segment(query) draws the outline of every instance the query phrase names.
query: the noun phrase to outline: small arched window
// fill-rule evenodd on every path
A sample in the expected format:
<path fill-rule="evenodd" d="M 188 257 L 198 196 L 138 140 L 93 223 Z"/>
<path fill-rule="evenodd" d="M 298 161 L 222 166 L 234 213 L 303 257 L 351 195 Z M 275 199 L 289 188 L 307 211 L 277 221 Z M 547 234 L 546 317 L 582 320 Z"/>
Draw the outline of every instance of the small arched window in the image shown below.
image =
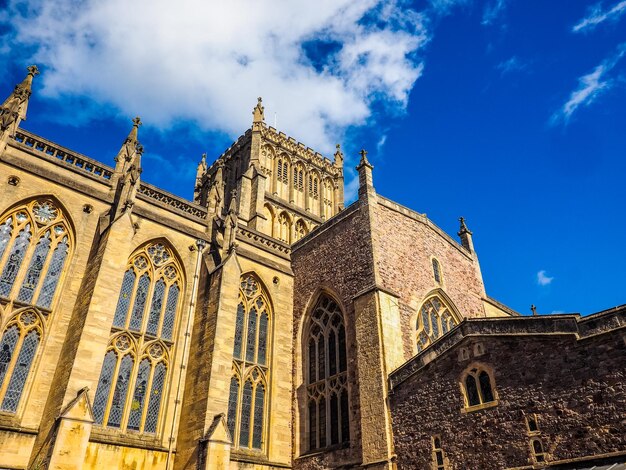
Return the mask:
<path fill-rule="evenodd" d="M 470 408 L 492 403 L 496 403 L 494 384 L 491 375 L 483 368 L 477 366 L 470 369 L 465 375 L 462 382 L 464 391 L 465 403 L 466 408 Z"/>
<path fill-rule="evenodd" d="M 444 452 L 442 448 L 441 441 L 441 437 L 435 436 L 432 441 L 433 447 L 433 463 L 432 468 L 435 470 L 446 470 Z"/>
<path fill-rule="evenodd" d="M 350 439 L 349 420 L 349 403 L 347 383 L 347 356 L 346 339 L 343 315 L 337 303 L 327 295 L 322 295 L 313 310 L 306 336 L 306 350 L 305 365 L 307 389 L 307 426 L 309 451 L 339 444 L 348 444 Z"/>
<path fill-rule="evenodd" d="M 4 330 L 0 344 L 0 411 L 12 413 L 16 412 L 28 378 L 43 332 L 43 324 L 40 317 L 33 311 L 27 310 L 20 313 L 8 322 Z"/>
<path fill-rule="evenodd" d="M 269 359 L 271 309 L 268 295 L 254 275 L 248 274 L 241 278 L 239 301 L 235 319 L 235 333 L 233 351 L 233 362 L 229 396 L 227 424 L 235 447 L 263 450 L 265 444 L 267 399 L 268 393 Z"/>
<path fill-rule="evenodd" d="M 173 341 L 178 308 L 183 285 L 181 270 L 174 258 L 172 251 L 162 243 L 149 243 L 131 256 L 124 275 L 113 322 L 110 341 L 104 359 L 93 404 L 94 422 L 101 426 L 148 434 L 156 434 L 162 421 L 161 411 L 169 366 L 169 355 L 174 346 Z"/>
<path fill-rule="evenodd" d="M 0 219 L 0 297 L 13 298 L 23 303 L 33 305 L 46 309 L 50 308 L 64 269 L 70 251 L 71 241 L 69 226 L 60 210 L 51 199 L 36 199 L 14 210 Z"/>
<path fill-rule="evenodd" d="M 530 441 L 533 457 L 536 462 L 545 462 L 545 454 L 543 448 L 542 442 L 541 442 L 540 438 L 534 438 Z"/>
<path fill-rule="evenodd" d="M 433 258 L 432 260 L 433 274 L 434 279 L 437 284 L 441 284 L 441 274 L 440 265 L 437 259 Z"/>
<path fill-rule="evenodd" d="M 422 306 L 418 314 L 416 325 L 416 331 L 417 351 L 420 352 L 427 347 L 434 341 L 452 329 L 458 322 L 450 307 L 448 307 L 441 297 L 436 295 L 427 299 Z"/>

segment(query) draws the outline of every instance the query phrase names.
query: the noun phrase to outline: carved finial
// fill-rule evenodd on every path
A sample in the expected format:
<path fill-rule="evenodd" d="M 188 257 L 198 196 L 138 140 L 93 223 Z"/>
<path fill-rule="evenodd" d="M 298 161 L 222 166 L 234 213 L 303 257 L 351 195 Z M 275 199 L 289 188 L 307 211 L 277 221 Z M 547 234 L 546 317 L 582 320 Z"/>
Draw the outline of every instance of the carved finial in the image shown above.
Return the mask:
<path fill-rule="evenodd" d="M 27 69 L 29 73 L 29 75 L 33 76 L 41 74 L 40 73 L 38 67 L 35 65 L 31 65 L 27 67 Z"/>
<path fill-rule="evenodd" d="M 343 167 L 344 156 L 341 150 L 341 146 L 338 142 L 336 145 L 336 151 L 334 155 L 334 163 L 336 167 Z"/>
<path fill-rule="evenodd" d="M 138 127 L 142 125 L 143 124 L 140 118 L 140 117 L 137 116 L 132 120 L 133 124 L 134 127 Z"/>
<path fill-rule="evenodd" d="M 460 227 L 458 235 L 467 234 L 472 234 L 472 233 L 468 228 L 465 222 L 465 218 L 464 217 L 460 217 L 459 219 L 460 223 Z"/>
<path fill-rule="evenodd" d="M 228 213 L 231 214 L 236 214 L 237 212 L 237 191 L 238 190 L 234 189 L 231 192 L 231 196 Z"/>
<path fill-rule="evenodd" d="M 533 303 L 530 308 L 532 312 L 533 317 L 534 316 L 537 316 L 537 311 L 536 313 L 537 308 Z"/>
<path fill-rule="evenodd" d="M 138 143 L 135 148 L 137 154 L 142 155 L 144 151 L 144 149 L 142 145 Z"/>
<path fill-rule="evenodd" d="M 258 96 L 258 100 L 257 104 L 253 110 L 252 115 L 253 113 L 253 124 L 256 123 L 260 123 L 264 122 L 264 108 L 262 104 L 262 98 Z"/>
<path fill-rule="evenodd" d="M 206 152 L 202 154 L 201 161 L 202 164 L 206 164 L 206 159 L 207 155 Z"/>

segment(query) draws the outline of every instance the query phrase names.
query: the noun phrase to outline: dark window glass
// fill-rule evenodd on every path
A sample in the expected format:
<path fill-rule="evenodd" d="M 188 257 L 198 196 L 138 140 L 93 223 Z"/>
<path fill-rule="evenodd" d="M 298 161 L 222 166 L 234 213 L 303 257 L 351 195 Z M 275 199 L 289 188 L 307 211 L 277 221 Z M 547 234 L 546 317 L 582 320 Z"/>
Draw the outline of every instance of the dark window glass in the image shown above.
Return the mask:
<path fill-rule="evenodd" d="M 309 354 L 309 378 L 308 382 L 313 383 L 317 381 L 316 374 L 316 343 L 312 338 L 309 342 L 308 350 Z"/>
<path fill-rule="evenodd" d="M 313 450 L 317 448 L 317 418 L 316 414 L 317 406 L 314 401 L 310 401 L 308 406 L 309 420 L 309 449 Z"/>
<path fill-rule="evenodd" d="M 234 442 L 235 436 L 235 430 L 237 407 L 238 403 L 239 383 L 236 377 L 232 377 L 231 379 L 229 397 L 228 410 L 227 425 L 229 429 L 231 437 Z"/>
<path fill-rule="evenodd" d="M 128 428 L 134 430 L 139 430 L 141 422 L 147 390 L 150 371 L 150 363 L 148 359 L 143 359 L 140 364 L 138 374 L 136 380 L 135 387 L 131 402 L 130 410 L 130 414 L 128 422 Z"/>
<path fill-rule="evenodd" d="M 235 328 L 234 347 L 233 356 L 238 359 L 241 359 L 241 355 L 243 339 L 244 319 L 245 314 L 244 307 L 242 303 L 238 304 Z"/>
<path fill-rule="evenodd" d="M 65 237 L 57 246 L 54 251 L 41 289 L 37 301 L 37 305 L 44 308 L 49 308 L 52 302 L 57 285 L 64 266 L 65 261 L 69 251 L 69 247 L 67 237 Z"/>
<path fill-rule="evenodd" d="M 117 327 L 124 327 L 134 285 L 136 276 L 133 270 L 129 269 L 125 274 L 123 280 L 119 298 L 114 318 L 113 325 Z"/>
<path fill-rule="evenodd" d="M 41 275 L 50 247 L 51 242 L 50 237 L 50 233 L 48 230 L 40 239 L 36 246 L 29 265 L 26 275 L 24 279 L 18 295 L 18 300 L 24 302 L 30 303 L 33 297 L 34 291 L 39 283 Z"/>
<path fill-rule="evenodd" d="M 247 381 L 244 386 L 243 390 L 240 423 L 240 439 L 239 443 L 241 447 L 248 447 L 250 443 L 250 421 L 251 417 L 252 395 L 252 385 L 250 381 Z"/>
<path fill-rule="evenodd" d="M 165 282 L 160 278 L 155 285 L 146 330 L 147 333 L 151 335 L 156 336 L 161 318 L 161 314 L 165 292 Z"/>
<path fill-rule="evenodd" d="M 102 424 L 106 405 L 110 390 L 114 371 L 117 360 L 116 352 L 112 351 L 108 351 L 105 356 L 93 404 L 93 408 L 94 422 L 98 424 Z"/>
<path fill-rule="evenodd" d="M 325 358 L 325 353 L 326 353 L 324 337 L 322 334 L 318 339 L 318 347 L 317 351 L 318 353 L 318 380 L 322 380 L 326 377 Z"/>
<path fill-rule="evenodd" d="M 465 381 L 466 390 L 468 402 L 468 406 L 472 406 L 480 404 L 480 400 L 476 383 L 475 377 L 472 375 L 468 375 Z"/>
<path fill-rule="evenodd" d="M 346 389 L 342 389 L 340 397 L 341 421 L 341 439 L 343 443 L 347 443 L 350 439 L 349 420 L 349 415 L 348 394 Z"/>
<path fill-rule="evenodd" d="M 329 376 L 334 376 L 337 372 L 337 368 L 336 345 L 336 340 L 335 331 L 331 330 L 328 337 L 328 350 L 329 372 Z"/>
<path fill-rule="evenodd" d="M 151 387 L 149 402 L 146 419 L 144 427 L 144 432 L 151 433 L 155 433 L 157 426 L 165 379 L 167 369 L 163 363 L 158 363 L 155 369 Z"/>
<path fill-rule="evenodd" d="M 30 370 L 40 339 L 39 332 L 35 330 L 31 330 L 26 336 L 21 346 L 18 358 L 15 364 L 7 390 L 1 407 L 2 411 L 15 412 L 22 394 L 24 386 Z"/>
<path fill-rule="evenodd" d="M 434 278 L 437 283 L 440 283 L 441 279 L 440 274 L 440 270 L 438 261 L 435 259 L 432 260 Z"/>
<path fill-rule="evenodd" d="M 267 342 L 268 317 L 266 313 L 262 312 L 259 318 L 259 330 L 258 349 L 258 353 L 257 362 L 262 365 L 266 365 Z"/>
<path fill-rule="evenodd" d="M 439 438 L 435 438 L 434 441 L 434 445 L 435 449 L 440 449 L 441 447 L 441 443 Z"/>
<path fill-rule="evenodd" d="M 489 375 L 485 371 L 481 371 L 479 375 L 479 379 L 482 397 L 485 403 L 494 401 L 494 398 L 491 386 Z"/>
<path fill-rule="evenodd" d="M 150 282 L 150 278 L 146 272 L 140 278 L 137 287 L 135 301 L 129 325 L 129 329 L 137 331 L 141 329 L 145 307 L 147 299 Z"/>
<path fill-rule="evenodd" d="M 260 384 L 258 384 L 256 389 L 255 396 L 254 412 L 253 435 L 252 448 L 260 449 L 262 445 L 263 422 L 264 408 L 264 387 Z"/>
<path fill-rule="evenodd" d="M 339 410 L 338 403 L 339 397 L 335 394 L 331 394 L 330 399 L 330 416 L 331 438 L 331 445 L 339 443 Z"/>
<path fill-rule="evenodd" d="M 528 422 L 529 430 L 532 431 L 537 431 L 538 429 L 537 424 L 534 418 L 532 417 L 528 417 Z"/>
<path fill-rule="evenodd" d="M 327 445 L 326 442 L 326 402 L 325 398 L 321 398 L 319 402 L 319 441 L 320 447 L 324 447 Z"/>
<path fill-rule="evenodd" d="M 339 372 L 343 372 L 347 370 L 346 344 L 345 329 L 342 324 L 339 328 Z"/>
<path fill-rule="evenodd" d="M 257 314 L 256 309 L 252 308 L 248 315 L 248 326 L 246 348 L 246 361 L 254 362 L 255 356 L 256 339 L 257 319 Z"/>

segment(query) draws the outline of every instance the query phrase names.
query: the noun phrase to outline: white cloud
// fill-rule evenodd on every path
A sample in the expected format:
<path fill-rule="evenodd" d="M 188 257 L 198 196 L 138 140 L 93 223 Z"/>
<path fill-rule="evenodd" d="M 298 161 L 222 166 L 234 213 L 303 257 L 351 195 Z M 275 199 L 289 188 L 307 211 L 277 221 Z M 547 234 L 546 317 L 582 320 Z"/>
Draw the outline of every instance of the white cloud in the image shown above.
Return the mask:
<path fill-rule="evenodd" d="M 502 77 L 507 74 L 518 71 L 523 71 L 527 69 L 527 64 L 520 59 L 516 56 L 512 56 L 512 57 L 498 64 L 496 67 L 500 72 Z"/>
<path fill-rule="evenodd" d="M 602 9 L 601 3 L 597 4 L 590 9 L 588 15 L 577 23 L 572 29 L 573 32 L 578 32 L 592 29 L 607 20 L 617 21 L 626 11 L 626 0 L 622 0 L 606 11 Z"/>
<path fill-rule="evenodd" d="M 0 46 L 11 50 L 14 55 L 34 50 L 32 59 L 43 66 L 44 95 L 53 98 L 70 99 L 88 97 L 115 114 L 141 115 L 146 124 L 166 130 L 181 121 L 196 122 L 201 129 L 225 132 L 233 138 L 250 126 L 252 109 L 258 96 L 263 96 L 269 125 L 273 123 L 274 112 L 278 115 L 281 129 L 320 151 L 330 154 L 347 127 L 366 123 L 376 100 L 395 110 L 404 110 L 414 83 L 422 73 L 423 65 L 417 54 L 429 39 L 426 14 L 434 14 L 432 5 L 427 13 L 410 10 L 401 0 L 322 0 L 315 2 L 303 0 L 279 1 L 273 3 L 245 0 L 223 2 L 154 0 L 111 0 L 104 2 L 96 0 L 9 0 L 8 7 L 0 15 L 0 22 L 11 28 Z M 306 47 L 312 40 L 334 45 L 334 53 L 311 60 Z"/>
<path fill-rule="evenodd" d="M 581 106 L 587 106 L 596 100 L 601 93 L 605 92 L 612 87 L 613 81 L 606 76 L 622 58 L 626 53 L 626 43 L 622 43 L 618 48 L 617 53 L 605 60 L 599 65 L 595 67 L 593 71 L 579 78 L 579 87 L 571 93 L 567 102 L 563 105 L 561 109 L 554 114 L 551 119 L 551 123 L 555 124 L 561 121 L 567 122 L 573 113 Z"/>
<path fill-rule="evenodd" d="M 540 270 L 537 274 L 537 281 L 538 285 L 543 286 L 545 286 L 551 284 L 554 279 L 554 277 L 548 277 L 545 270 Z"/>
<path fill-rule="evenodd" d="M 486 26 L 491 25 L 495 22 L 504 10 L 506 4 L 506 0 L 494 0 L 486 3 L 483 13 L 482 20 L 482 24 Z"/>

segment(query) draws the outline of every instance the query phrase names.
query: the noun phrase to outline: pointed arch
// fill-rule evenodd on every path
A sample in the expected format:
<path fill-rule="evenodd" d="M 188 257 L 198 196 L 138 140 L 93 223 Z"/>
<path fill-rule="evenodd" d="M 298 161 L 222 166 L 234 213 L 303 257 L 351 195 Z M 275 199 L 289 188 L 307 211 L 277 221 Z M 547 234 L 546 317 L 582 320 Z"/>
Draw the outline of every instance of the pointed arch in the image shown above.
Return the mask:
<path fill-rule="evenodd" d="M 111 337 L 103 362 L 94 400 L 94 420 L 96 425 L 148 434 L 157 434 L 163 423 L 162 409 L 167 390 L 167 378 L 170 368 L 170 355 L 175 345 L 176 332 L 182 295 L 185 288 L 183 265 L 178 254 L 166 239 L 160 238 L 145 242 L 133 251 L 128 259 L 113 317 Z"/>
<path fill-rule="evenodd" d="M 275 158 L 276 164 L 276 194 L 283 199 L 289 199 L 289 184 L 291 177 L 290 173 L 291 171 L 291 159 L 287 153 L 283 152 Z"/>
<path fill-rule="evenodd" d="M 326 291 L 320 290 L 312 307 L 308 310 L 306 322 L 302 328 L 303 372 L 306 391 L 306 400 L 300 406 L 304 424 L 301 428 L 305 430 L 305 444 L 310 451 L 337 445 L 348 445 L 350 438 L 349 395 L 347 375 L 348 353 L 344 314 L 338 301 Z"/>
<path fill-rule="evenodd" d="M 287 243 L 291 243 L 291 234 L 292 220 L 290 215 L 286 211 L 282 211 L 278 216 L 278 229 L 277 238 L 282 241 Z"/>
<path fill-rule="evenodd" d="M 299 240 L 307 235 L 309 231 L 308 227 L 304 219 L 299 218 L 296 222 L 295 224 L 294 237 L 294 242 Z"/>
<path fill-rule="evenodd" d="M 275 228 L 276 222 L 276 217 L 274 209 L 271 204 L 265 202 L 264 207 L 264 214 L 266 218 L 267 222 L 266 221 L 267 227 L 266 234 L 272 237 L 276 237 Z"/>
<path fill-rule="evenodd" d="M 41 195 L 26 199 L 15 204 L 0 216 L 0 296 L 49 310 L 59 291 L 59 286 L 65 275 L 75 244 L 75 230 L 67 210 L 56 197 L 49 195 Z"/>
<path fill-rule="evenodd" d="M 415 342 L 416 352 L 419 353 L 440 337 L 445 334 L 461 322 L 463 318 L 460 314 L 451 300 L 443 290 L 439 288 L 428 293 L 413 317 L 412 324 L 415 325 Z"/>
<path fill-rule="evenodd" d="M 267 405 L 269 393 L 272 334 L 273 309 L 268 290 L 257 275 L 252 272 L 243 273 L 240 279 L 239 302 L 235 316 L 235 326 L 232 373 L 230 386 L 227 423 L 235 446 L 255 450 L 264 450 L 267 431 Z"/>

